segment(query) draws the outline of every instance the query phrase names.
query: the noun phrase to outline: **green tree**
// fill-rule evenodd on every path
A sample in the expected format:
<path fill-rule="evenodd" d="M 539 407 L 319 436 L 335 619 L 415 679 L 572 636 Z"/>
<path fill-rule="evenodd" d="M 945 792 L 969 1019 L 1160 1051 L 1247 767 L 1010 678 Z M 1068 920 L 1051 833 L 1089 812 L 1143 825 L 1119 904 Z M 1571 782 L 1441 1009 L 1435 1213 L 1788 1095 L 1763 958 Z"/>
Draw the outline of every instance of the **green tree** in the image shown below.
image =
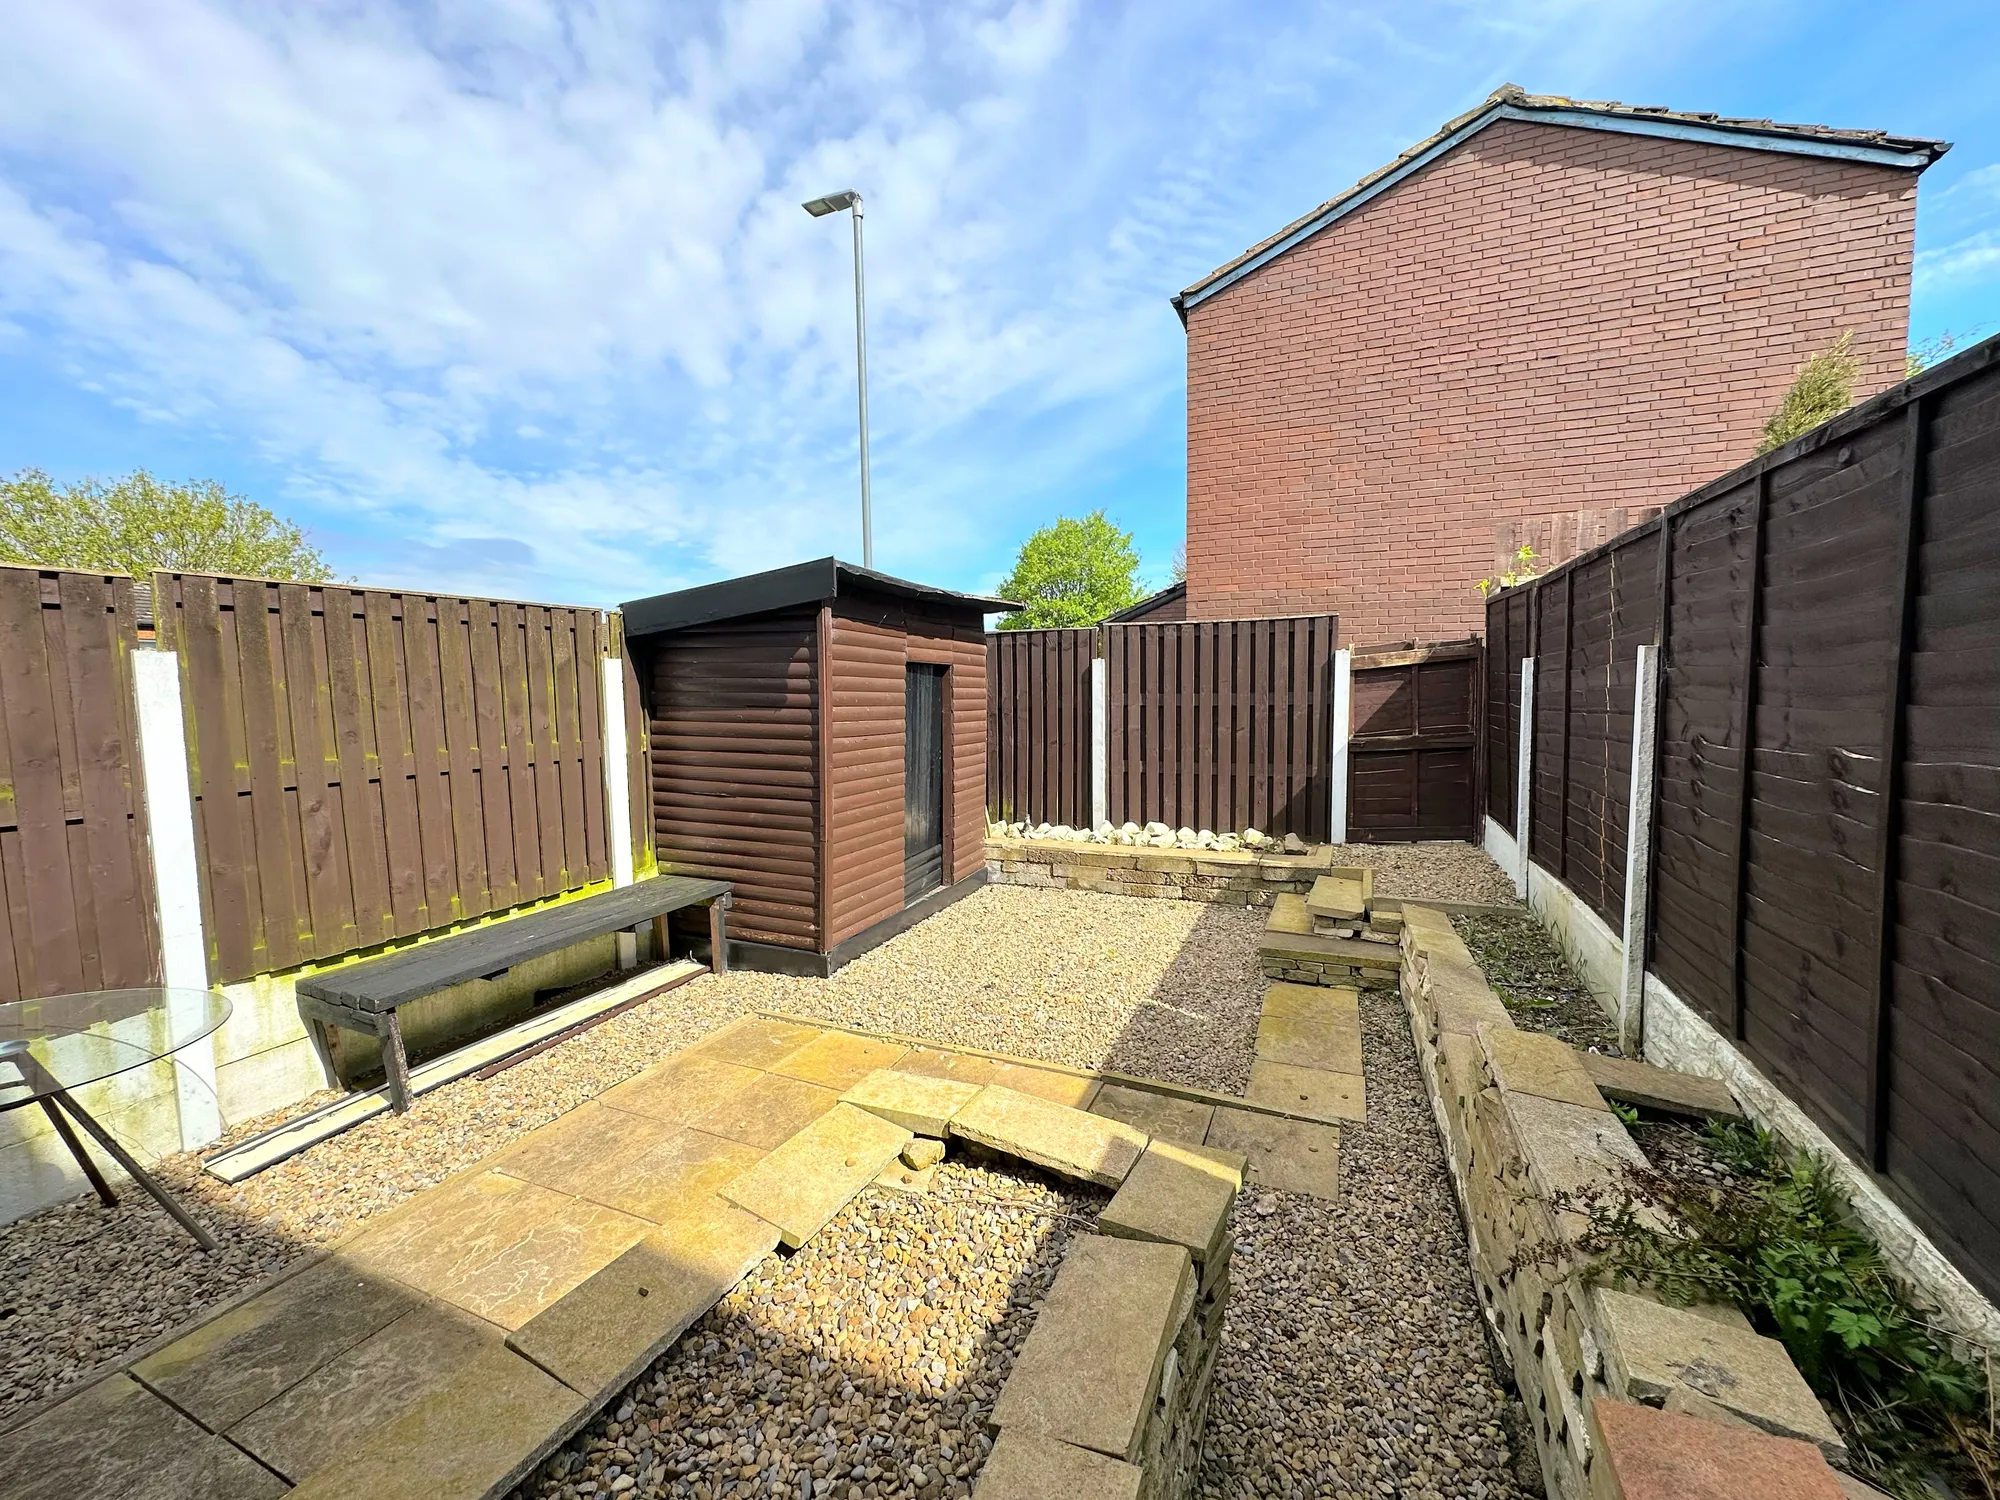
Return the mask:
<path fill-rule="evenodd" d="M 1130 533 L 1118 531 L 1099 509 L 1080 520 L 1064 517 L 1032 534 L 1022 546 L 1011 574 L 1000 586 L 1000 595 L 1024 604 L 1022 609 L 1001 619 L 1000 630 L 1088 626 L 1140 599 L 1142 591 L 1137 580 L 1138 559 Z"/>
<path fill-rule="evenodd" d="M 142 470 L 111 482 L 90 479 L 58 485 L 39 469 L 28 468 L 0 482 L 0 561 L 52 567 L 125 572 L 142 578 L 155 569 L 316 582 L 332 580 L 332 569 L 298 526 L 210 480 L 169 485 Z"/>
<path fill-rule="evenodd" d="M 1840 414 L 1853 403 L 1854 384 L 1861 371 L 1861 361 L 1853 349 L 1853 333 L 1844 331 L 1834 343 L 1802 364 L 1778 409 L 1767 419 L 1757 453 L 1768 452 Z"/>

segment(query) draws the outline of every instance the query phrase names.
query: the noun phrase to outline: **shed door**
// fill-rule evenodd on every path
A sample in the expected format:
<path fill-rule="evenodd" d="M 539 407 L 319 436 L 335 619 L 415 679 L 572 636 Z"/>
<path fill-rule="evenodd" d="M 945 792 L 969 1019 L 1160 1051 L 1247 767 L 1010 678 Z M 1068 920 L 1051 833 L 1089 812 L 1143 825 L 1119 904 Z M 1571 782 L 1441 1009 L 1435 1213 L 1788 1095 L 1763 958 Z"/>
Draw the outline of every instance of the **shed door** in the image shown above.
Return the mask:
<path fill-rule="evenodd" d="M 904 880 L 906 905 L 943 884 L 943 673 L 943 667 L 912 663 L 906 667 L 905 860 Z"/>

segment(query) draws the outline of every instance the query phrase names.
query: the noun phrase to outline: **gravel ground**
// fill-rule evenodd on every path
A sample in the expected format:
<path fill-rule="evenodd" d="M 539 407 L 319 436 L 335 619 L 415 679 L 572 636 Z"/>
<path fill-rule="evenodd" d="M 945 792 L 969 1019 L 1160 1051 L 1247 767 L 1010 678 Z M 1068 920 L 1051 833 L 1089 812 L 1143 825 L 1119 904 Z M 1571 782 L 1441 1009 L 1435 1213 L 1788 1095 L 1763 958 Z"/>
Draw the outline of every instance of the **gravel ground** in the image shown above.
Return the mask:
<path fill-rule="evenodd" d="M 990 1447 L 983 1425 L 1071 1239 L 1089 1229 L 1108 1195 L 1023 1171 L 986 1169 L 953 1158 L 939 1168 L 930 1193 L 915 1197 L 876 1189 L 863 1193 L 794 1256 L 772 1256 L 516 1494 L 517 1500 L 567 1500 L 596 1493 L 717 1500 L 724 1496 L 830 1497 L 834 1500 L 931 1500 L 968 1495 Z"/>
<path fill-rule="evenodd" d="M 1589 992 L 1552 936 L 1534 917 L 1490 916 L 1453 918 L 1455 928 L 1518 1027 L 1557 1036 L 1571 1044 L 1615 1056 L 1620 1055 L 1614 1024 Z"/>
<path fill-rule="evenodd" d="M 1428 842 L 1403 844 L 1333 845 L 1334 865 L 1370 866 L 1376 870 L 1375 891 L 1381 895 L 1474 902 L 1520 907 L 1511 878 L 1477 845 L 1461 842 Z"/>

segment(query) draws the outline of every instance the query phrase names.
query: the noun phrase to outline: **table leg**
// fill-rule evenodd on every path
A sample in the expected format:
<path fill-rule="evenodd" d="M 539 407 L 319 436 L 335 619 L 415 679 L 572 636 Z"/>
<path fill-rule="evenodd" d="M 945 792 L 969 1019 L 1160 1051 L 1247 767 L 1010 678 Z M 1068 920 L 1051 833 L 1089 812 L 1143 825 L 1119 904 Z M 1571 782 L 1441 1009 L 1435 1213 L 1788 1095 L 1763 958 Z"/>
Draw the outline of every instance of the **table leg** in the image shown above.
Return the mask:
<path fill-rule="evenodd" d="M 709 906 L 711 946 L 712 951 L 711 972 L 719 975 L 728 973 L 727 940 L 727 911 L 730 904 L 730 896 L 725 894 L 714 899 Z"/>
<path fill-rule="evenodd" d="M 166 1189 L 147 1173 L 104 1128 L 65 1092 L 59 1090 L 52 1096 L 147 1193 L 208 1252 L 220 1248 L 210 1232 L 193 1218 Z"/>
<path fill-rule="evenodd" d="M 103 1204 L 115 1207 L 118 1198 L 89 1156 L 68 1121 L 52 1099 L 44 1095 L 39 1101 L 49 1118 L 54 1129 L 70 1151 Z"/>
<path fill-rule="evenodd" d="M 380 1033 L 381 1047 L 393 1111 L 399 1114 L 408 1112 L 411 1106 L 411 1092 L 407 1057 L 396 1011 L 385 1012 L 383 1028 Z"/>

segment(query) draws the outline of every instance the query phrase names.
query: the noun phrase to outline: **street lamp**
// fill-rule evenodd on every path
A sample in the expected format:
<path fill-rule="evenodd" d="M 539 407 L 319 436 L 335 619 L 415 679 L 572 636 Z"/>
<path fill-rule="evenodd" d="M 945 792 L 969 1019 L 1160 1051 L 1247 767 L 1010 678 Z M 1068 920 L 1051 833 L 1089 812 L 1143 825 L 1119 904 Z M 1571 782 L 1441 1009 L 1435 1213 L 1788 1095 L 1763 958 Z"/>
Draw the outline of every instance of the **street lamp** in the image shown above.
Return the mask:
<path fill-rule="evenodd" d="M 847 190 L 808 201 L 801 206 L 816 219 L 846 209 L 852 209 L 855 292 L 863 567 L 872 568 L 872 532 L 870 510 L 870 476 L 869 463 L 862 220 L 863 208 L 861 195 L 856 190 Z"/>

